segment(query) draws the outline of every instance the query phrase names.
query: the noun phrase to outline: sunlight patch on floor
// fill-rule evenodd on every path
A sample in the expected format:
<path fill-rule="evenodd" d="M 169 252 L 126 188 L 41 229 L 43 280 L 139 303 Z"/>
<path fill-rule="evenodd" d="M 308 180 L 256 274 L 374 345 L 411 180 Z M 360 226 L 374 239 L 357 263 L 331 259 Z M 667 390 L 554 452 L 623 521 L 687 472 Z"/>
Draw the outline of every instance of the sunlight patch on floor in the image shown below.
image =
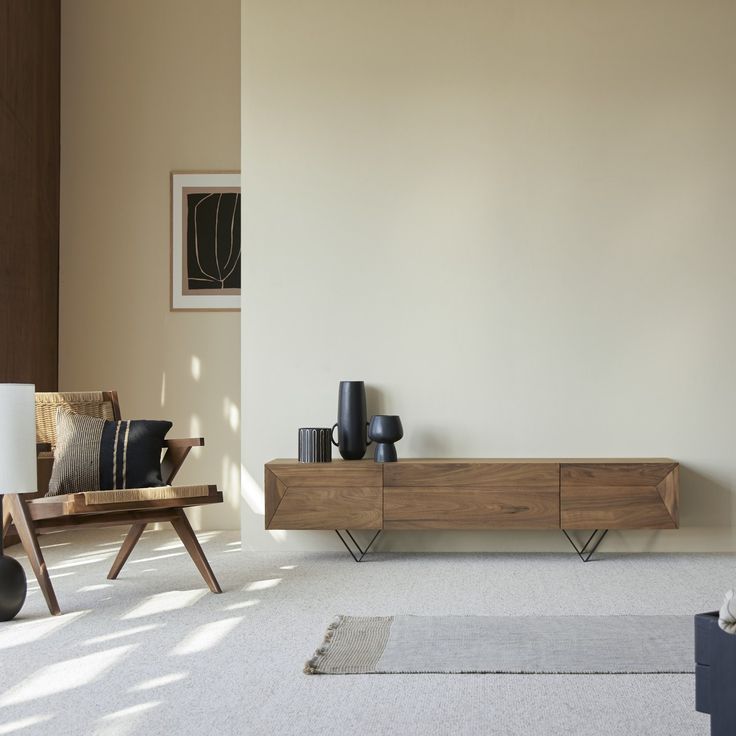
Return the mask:
<path fill-rule="evenodd" d="M 272 579 L 267 579 L 256 581 L 250 583 L 243 589 L 245 592 L 249 592 L 267 589 L 275 587 L 282 582 L 282 578 L 274 578 Z"/>
<path fill-rule="evenodd" d="M 81 643 L 86 646 L 96 645 L 146 632 L 161 627 L 163 624 L 148 624 L 119 631 L 85 640 Z"/>
<path fill-rule="evenodd" d="M 61 573 L 49 574 L 49 579 L 54 580 L 66 577 L 74 576 L 77 573 L 73 572 L 67 572 Z M 37 585 L 36 579 L 29 581 L 28 586 Z"/>
<path fill-rule="evenodd" d="M 112 553 L 99 553 L 95 556 L 90 556 L 80 560 L 71 560 L 48 567 L 49 570 L 59 570 L 103 562 L 109 559 Z"/>
<path fill-rule="evenodd" d="M 148 702 L 134 705 L 103 716 L 103 720 L 111 720 L 119 718 L 122 718 L 149 710 L 161 704 L 161 701 L 150 701 Z"/>
<path fill-rule="evenodd" d="M 145 733 L 146 729 L 141 727 L 141 720 L 144 713 L 161 705 L 163 701 L 151 701 L 131 706 L 106 715 L 101 718 L 98 727 L 95 731 L 95 736 L 127 736 L 130 734 L 136 734 Z"/>
<path fill-rule="evenodd" d="M 212 648 L 222 641 L 239 623 L 243 621 L 243 617 L 232 617 L 234 618 L 225 619 L 204 624 L 196 628 L 192 633 L 188 635 L 172 650 L 171 654 L 177 656 L 187 655 L 201 652 Z"/>
<path fill-rule="evenodd" d="M 153 552 L 165 552 L 178 549 L 183 549 L 184 547 L 183 543 L 179 540 L 173 542 L 153 548 Z"/>
<path fill-rule="evenodd" d="M 203 544 L 212 540 L 221 535 L 221 532 L 217 531 L 197 531 L 196 534 L 198 541 Z"/>
<path fill-rule="evenodd" d="M 90 611 L 79 611 L 59 616 L 26 621 L 19 620 L 5 624 L 0 631 L 0 649 L 6 649 L 37 641 L 71 623 Z"/>
<path fill-rule="evenodd" d="M 165 554 L 143 558 L 129 560 L 127 564 L 137 564 L 154 561 L 162 559 L 181 556 L 185 554 L 185 552 L 177 552 L 173 553 Z"/>
<path fill-rule="evenodd" d="M 52 717 L 51 715 L 45 714 L 43 715 L 39 715 L 31 716 L 2 724 L 0 724 L 0 735 L 14 733 L 27 728 L 49 721 Z"/>
<path fill-rule="evenodd" d="M 40 590 L 36 579 L 28 581 L 27 586 L 27 590 L 30 592 L 36 592 Z M 72 576 L 77 573 L 71 572 L 64 573 L 50 574 L 49 577 L 52 581 L 60 578 Z"/>
<path fill-rule="evenodd" d="M 195 589 L 197 590 L 170 591 L 153 595 L 122 616 L 122 619 L 133 619 L 181 609 L 188 607 L 192 605 L 205 595 L 209 593 L 209 589 Z"/>
<path fill-rule="evenodd" d="M 252 607 L 259 604 L 261 602 L 260 599 L 252 599 L 250 600 L 244 601 L 226 606 L 224 610 L 237 610 Z"/>
<path fill-rule="evenodd" d="M 112 667 L 137 645 L 128 645 L 60 662 L 43 667 L 20 683 L 6 691 L 0 698 L 0 707 L 4 707 L 30 701 L 87 685 L 100 677 L 104 672 Z"/>
<path fill-rule="evenodd" d="M 143 691 L 153 689 L 184 680 L 188 676 L 189 672 L 176 672 L 170 674 L 147 680 L 136 685 L 130 688 L 128 692 L 132 692 Z"/>
<path fill-rule="evenodd" d="M 70 559 L 79 559 L 91 557 L 98 557 L 102 555 L 106 555 L 109 556 L 115 553 L 116 550 L 96 550 L 77 553 L 72 555 Z"/>

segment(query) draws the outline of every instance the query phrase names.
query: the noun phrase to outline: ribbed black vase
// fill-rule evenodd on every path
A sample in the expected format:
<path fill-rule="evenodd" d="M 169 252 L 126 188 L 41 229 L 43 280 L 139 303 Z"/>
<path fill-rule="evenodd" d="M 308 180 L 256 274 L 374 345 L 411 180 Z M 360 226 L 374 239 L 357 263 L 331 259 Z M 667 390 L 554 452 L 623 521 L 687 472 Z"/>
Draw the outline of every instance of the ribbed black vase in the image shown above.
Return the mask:
<path fill-rule="evenodd" d="M 333 443 L 338 446 L 340 454 L 344 460 L 357 460 L 363 458 L 369 443 L 367 437 L 367 415 L 365 381 L 341 381 L 339 386 L 337 423 L 333 426 Z M 337 427 L 338 439 L 334 440 L 334 431 Z"/>

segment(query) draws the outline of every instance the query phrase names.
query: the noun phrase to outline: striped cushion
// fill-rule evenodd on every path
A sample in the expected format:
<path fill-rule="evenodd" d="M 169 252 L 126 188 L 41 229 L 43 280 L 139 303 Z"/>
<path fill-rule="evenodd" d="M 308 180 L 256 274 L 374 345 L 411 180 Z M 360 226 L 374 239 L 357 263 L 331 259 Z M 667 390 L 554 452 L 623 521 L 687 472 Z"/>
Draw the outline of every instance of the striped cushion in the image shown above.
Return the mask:
<path fill-rule="evenodd" d="M 160 459 L 165 436 L 172 425 L 169 421 L 146 420 L 114 421 L 74 413 L 61 406 L 57 411 L 57 443 L 54 463 L 47 496 L 52 496 L 80 492 L 112 489 L 141 488 L 162 486 Z"/>

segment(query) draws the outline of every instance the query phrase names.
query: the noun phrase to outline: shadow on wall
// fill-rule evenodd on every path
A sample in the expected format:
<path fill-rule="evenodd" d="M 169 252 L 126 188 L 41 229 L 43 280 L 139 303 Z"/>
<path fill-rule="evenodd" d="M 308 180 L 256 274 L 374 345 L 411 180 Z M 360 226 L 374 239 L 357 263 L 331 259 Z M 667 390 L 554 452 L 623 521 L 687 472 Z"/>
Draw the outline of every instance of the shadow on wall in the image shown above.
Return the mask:
<path fill-rule="evenodd" d="M 695 467 L 688 465 L 680 465 L 680 527 L 721 528 L 732 526 L 733 502 L 733 491 L 717 479 L 704 473 L 699 472 Z"/>

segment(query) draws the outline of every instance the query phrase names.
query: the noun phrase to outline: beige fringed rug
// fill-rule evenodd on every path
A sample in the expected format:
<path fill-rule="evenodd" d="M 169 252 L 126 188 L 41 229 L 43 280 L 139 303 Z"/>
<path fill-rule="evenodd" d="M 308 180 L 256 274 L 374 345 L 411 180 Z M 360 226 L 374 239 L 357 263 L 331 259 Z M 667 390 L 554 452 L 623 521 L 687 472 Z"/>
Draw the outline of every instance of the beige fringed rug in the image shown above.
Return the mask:
<path fill-rule="evenodd" d="M 693 619 L 689 616 L 548 616 L 544 617 L 446 616 L 399 615 L 382 617 L 338 616 L 329 627 L 322 645 L 305 667 L 306 674 L 470 673 L 549 674 L 590 674 L 693 673 Z"/>

